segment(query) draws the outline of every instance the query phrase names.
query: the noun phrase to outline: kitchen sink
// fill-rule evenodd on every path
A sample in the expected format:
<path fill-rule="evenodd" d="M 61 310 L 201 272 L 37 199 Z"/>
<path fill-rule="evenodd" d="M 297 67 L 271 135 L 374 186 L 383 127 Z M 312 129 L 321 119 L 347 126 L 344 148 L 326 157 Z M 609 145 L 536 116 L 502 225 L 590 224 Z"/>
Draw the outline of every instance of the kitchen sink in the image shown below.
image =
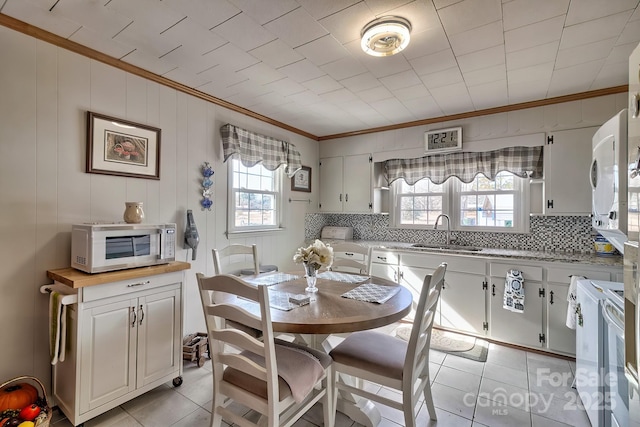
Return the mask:
<path fill-rule="evenodd" d="M 482 248 L 478 247 L 464 245 L 448 244 L 450 245 L 442 244 L 428 244 L 418 243 L 411 246 L 417 248 L 432 249 L 447 250 L 468 251 L 475 252 L 482 251 Z"/>

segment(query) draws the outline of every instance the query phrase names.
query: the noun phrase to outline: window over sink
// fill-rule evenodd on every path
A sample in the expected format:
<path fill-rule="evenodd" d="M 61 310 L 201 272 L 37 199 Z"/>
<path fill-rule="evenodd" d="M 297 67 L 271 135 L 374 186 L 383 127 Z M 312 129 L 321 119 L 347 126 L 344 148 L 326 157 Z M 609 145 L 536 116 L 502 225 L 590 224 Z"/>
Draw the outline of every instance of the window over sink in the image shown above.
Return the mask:
<path fill-rule="evenodd" d="M 413 185 L 409 185 L 402 179 L 396 180 L 392 185 L 392 194 L 394 205 L 391 222 L 395 226 L 401 228 L 433 228 L 438 215 L 447 214 L 451 219 L 451 229 L 469 231 L 482 231 L 527 232 L 529 225 L 528 216 L 529 212 L 528 179 L 519 177 L 509 172 L 499 172 L 493 181 L 478 173 L 471 183 L 465 183 L 455 177 L 451 177 L 441 184 L 435 184 L 428 178 L 421 179 Z"/>

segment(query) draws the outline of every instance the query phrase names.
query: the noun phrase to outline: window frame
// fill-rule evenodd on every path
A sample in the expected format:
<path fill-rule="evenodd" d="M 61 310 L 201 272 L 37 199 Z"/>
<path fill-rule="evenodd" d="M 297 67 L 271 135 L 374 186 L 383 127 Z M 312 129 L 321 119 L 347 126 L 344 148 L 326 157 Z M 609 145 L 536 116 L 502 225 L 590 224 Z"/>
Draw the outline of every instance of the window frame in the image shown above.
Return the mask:
<path fill-rule="evenodd" d="M 517 233 L 528 233 L 530 229 L 530 223 L 528 219 L 530 215 L 530 179 L 521 178 L 514 175 L 517 188 L 513 190 L 514 198 L 514 225 L 510 228 L 485 226 L 465 226 L 460 224 L 460 204 L 462 181 L 452 176 L 442 184 L 444 189 L 442 205 L 442 213 L 448 215 L 451 220 L 451 230 L 470 232 Z M 401 207 L 400 198 L 404 193 L 399 192 L 402 180 L 400 179 L 391 184 L 391 200 L 394 208 L 390 211 L 390 219 L 391 227 L 402 229 L 434 229 L 434 224 L 417 225 L 411 224 L 401 224 Z M 474 194 L 499 194 L 500 190 L 491 192 L 478 192 Z"/>
<path fill-rule="evenodd" d="M 284 217 L 284 175 L 283 168 L 280 167 L 273 171 L 269 171 L 260 163 L 250 167 L 244 166 L 238 158 L 231 158 L 227 163 L 228 176 L 227 195 L 227 234 L 279 231 L 283 229 Z M 235 225 L 236 215 L 236 210 L 235 199 L 238 192 L 273 195 L 275 205 L 275 224 L 238 226 Z M 273 173 L 274 187 L 273 191 L 237 188 L 234 185 L 234 175 L 237 165 L 241 165 L 249 170 L 260 167 L 269 172 Z"/>

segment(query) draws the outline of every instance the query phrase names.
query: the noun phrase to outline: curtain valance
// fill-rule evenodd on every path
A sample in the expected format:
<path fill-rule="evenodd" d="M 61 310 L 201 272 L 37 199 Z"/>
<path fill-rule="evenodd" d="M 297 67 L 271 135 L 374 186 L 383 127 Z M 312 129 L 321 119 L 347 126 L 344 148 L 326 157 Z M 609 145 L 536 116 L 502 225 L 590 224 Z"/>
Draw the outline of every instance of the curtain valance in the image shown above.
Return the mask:
<path fill-rule="evenodd" d="M 385 175 L 389 183 L 402 178 L 411 186 L 421 179 L 428 178 L 435 184 L 441 184 L 450 177 L 454 176 L 466 183 L 471 182 L 479 172 L 493 180 L 500 171 L 508 171 L 520 177 L 543 178 L 543 146 L 533 147 L 511 147 L 485 152 L 459 152 L 447 154 L 434 155 L 411 159 L 391 159 L 384 162 Z"/>
<path fill-rule="evenodd" d="M 220 129 L 222 139 L 224 160 L 226 162 L 229 157 L 234 156 L 240 160 L 244 166 L 251 167 L 261 162 L 266 169 L 274 171 L 281 165 L 286 165 L 285 172 L 291 178 L 297 170 L 301 169 L 302 165 L 300 153 L 296 149 L 294 145 L 288 142 L 275 139 L 275 138 L 255 133 L 230 124 L 225 124 Z"/>

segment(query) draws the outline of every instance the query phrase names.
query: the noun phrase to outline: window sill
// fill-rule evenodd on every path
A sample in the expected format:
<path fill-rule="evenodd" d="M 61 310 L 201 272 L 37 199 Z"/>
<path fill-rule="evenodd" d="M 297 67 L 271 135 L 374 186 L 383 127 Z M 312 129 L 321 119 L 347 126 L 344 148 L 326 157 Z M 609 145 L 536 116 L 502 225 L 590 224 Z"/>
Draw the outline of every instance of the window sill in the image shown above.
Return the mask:
<path fill-rule="evenodd" d="M 258 229 L 248 230 L 241 230 L 227 231 L 226 233 L 227 237 L 238 236 L 248 237 L 255 236 L 262 236 L 266 234 L 282 232 L 286 230 L 283 226 L 279 228 Z"/>

